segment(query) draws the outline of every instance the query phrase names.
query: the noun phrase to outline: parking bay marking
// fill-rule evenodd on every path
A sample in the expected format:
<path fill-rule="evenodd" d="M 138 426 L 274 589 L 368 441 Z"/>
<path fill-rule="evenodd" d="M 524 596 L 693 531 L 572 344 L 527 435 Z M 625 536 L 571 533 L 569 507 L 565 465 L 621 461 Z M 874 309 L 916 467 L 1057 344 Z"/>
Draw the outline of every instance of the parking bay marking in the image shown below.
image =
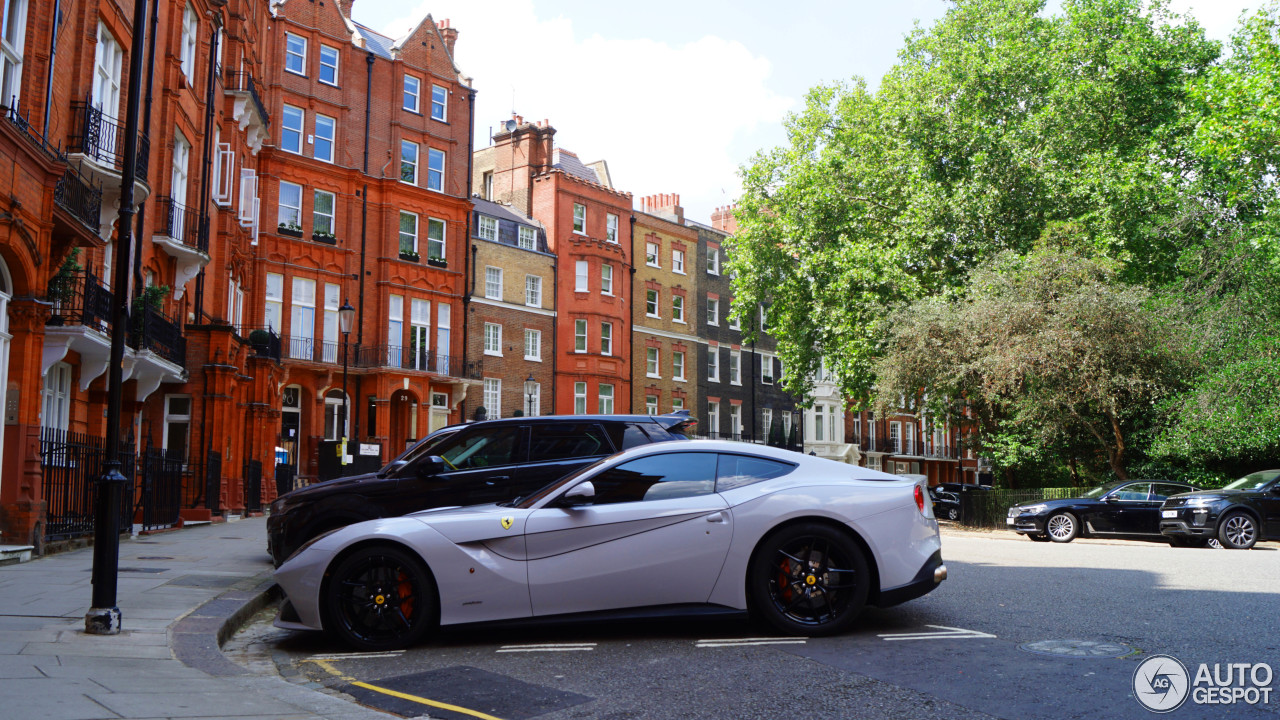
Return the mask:
<path fill-rule="evenodd" d="M 329 662 L 322 659 L 310 658 L 306 661 L 312 662 L 331 675 L 349 683 L 354 686 L 385 695 L 427 706 L 473 717 L 483 720 L 503 720 L 500 718 L 475 710 L 406 693 L 360 681 L 354 677 L 345 674 L 339 671 Z M 368 657 L 373 654 L 353 654 L 359 656 Z M 399 653 L 387 653 L 393 655 Z"/>
<path fill-rule="evenodd" d="M 918 640 L 961 639 L 978 639 L 982 638 L 995 639 L 996 635 L 966 629 L 934 625 L 926 625 L 925 627 L 938 629 L 936 631 L 926 632 L 881 634 L 877 636 L 887 641 Z"/>
<path fill-rule="evenodd" d="M 595 649 L 596 643 L 547 643 L 543 644 L 509 645 L 501 646 L 496 652 L 500 653 L 533 652 L 557 652 L 590 651 Z"/>
<path fill-rule="evenodd" d="M 313 656 L 309 659 L 313 661 L 324 661 L 328 662 L 335 661 L 356 659 L 397 657 L 403 654 L 405 650 L 396 650 L 398 651 L 355 653 L 348 653 Z"/>
<path fill-rule="evenodd" d="M 694 643 L 696 648 L 711 648 L 790 644 L 803 644 L 807 643 L 807 638 L 730 638 L 726 639 L 708 639 L 698 640 Z"/>

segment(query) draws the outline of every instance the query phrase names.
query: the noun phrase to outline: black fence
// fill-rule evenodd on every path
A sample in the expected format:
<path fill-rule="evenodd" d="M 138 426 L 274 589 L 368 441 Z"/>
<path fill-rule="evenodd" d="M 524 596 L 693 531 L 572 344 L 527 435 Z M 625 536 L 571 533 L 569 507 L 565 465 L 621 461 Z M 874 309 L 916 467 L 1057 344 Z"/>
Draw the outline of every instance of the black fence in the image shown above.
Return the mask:
<path fill-rule="evenodd" d="M 262 463 L 258 460 L 251 460 L 246 463 L 244 476 L 245 480 L 245 510 L 247 513 L 262 512 Z"/>
<path fill-rule="evenodd" d="M 92 535 L 94 530 L 94 516 L 98 483 L 106 457 L 106 447 L 102 438 L 51 428 L 41 428 L 40 449 L 43 491 L 46 504 L 46 522 L 43 535 L 46 541 L 64 540 Z M 122 493 L 119 511 L 121 532 L 131 531 L 134 492 Z M 118 451 L 122 473 L 126 477 L 135 477 L 135 456 L 130 444 L 122 443 Z"/>
<path fill-rule="evenodd" d="M 157 199 L 157 225 L 160 233 L 198 251 L 207 252 L 207 234 L 201 231 L 200 210 L 175 202 L 172 197 L 164 196 Z"/>
<path fill-rule="evenodd" d="M 110 310 L 112 295 L 111 291 L 105 288 L 98 277 L 89 270 L 82 273 L 65 275 L 56 274 L 50 279 L 47 290 L 49 301 L 54 305 L 47 325 L 82 325 L 107 333 L 110 326 Z"/>
<path fill-rule="evenodd" d="M 146 307 L 136 308 L 131 318 L 132 325 L 127 344 L 136 350 L 148 350 L 179 366 L 185 366 L 186 339 L 179 324 L 156 309 Z"/>
<path fill-rule="evenodd" d="M 1043 488 L 1010 490 L 1004 489 L 981 490 L 973 486 L 973 490 L 959 493 L 961 509 L 960 522 L 967 526 L 999 529 L 1006 527 L 1006 518 L 1010 507 L 1023 503 L 1076 497 L 1085 490 L 1081 488 Z"/>
<path fill-rule="evenodd" d="M 96 235 L 99 229 L 101 200 L 101 184 L 93 182 L 82 175 L 77 168 L 68 166 L 55 187 L 54 201 Z M 14 101 L 4 108 L 3 117 L 11 123 L 30 141 L 52 159 L 65 163 L 67 159 L 60 146 L 56 146 L 29 122 L 27 115 L 23 114 Z"/>
<path fill-rule="evenodd" d="M 205 496 L 205 506 L 215 514 L 221 514 L 221 453 L 210 451 L 207 455 L 204 468 Z"/>
<path fill-rule="evenodd" d="M 381 345 L 379 346 L 362 346 L 352 355 L 352 366 L 366 368 L 393 368 L 429 372 L 447 376 L 479 379 L 483 378 L 483 369 L 480 360 L 473 360 L 463 363 L 461 357 L 436 353 L 410 346 Z"/>
<path fill-rule="evenodd" d="M 183 492 L 183 462 L 181 458 L 168 454 L 164 449 L 148 447 L 143 451 L 138 480 L 139 492 L 138 502 L 141 518 L 141 530 L 148 531 L 170 527 L 179 524 Z"/>
<path fill-rule="evenodd" d="M 724 440 L 763 445 L 769 445 L 798 452 L 803 452 L 803 442 L 798 438 L 788 438 L 780 444 L 773 444 L 768 441 L 767 435 L 758 437 L 750 433 L 728 433 L 711 432 L 703 434 L 694 434 L 689 436 L 694 439 L 701 439 Z"/>
<path fill-rule="evenodd" d="M 275 466 L 274 476 L 276 485 L 276 492 L 277 496 L 285 494 L 297 488 L 297 475 L 296 470 L 292 465 L 285 463 L 277 463 Z"/>
<path fill-rule="evenodd" d="M 126 137 L 123 126 L 117 120 L 106 115 L 88 100 L 72 102 L 74 133 L 68 141 L 68 152 L 83 154 L 98 163 L 123 172 Z M 144 182 L 148 180 L 149 164 L 149 139 L 147 135 L 138 135 L 136 162 L 136 179 Z"/>

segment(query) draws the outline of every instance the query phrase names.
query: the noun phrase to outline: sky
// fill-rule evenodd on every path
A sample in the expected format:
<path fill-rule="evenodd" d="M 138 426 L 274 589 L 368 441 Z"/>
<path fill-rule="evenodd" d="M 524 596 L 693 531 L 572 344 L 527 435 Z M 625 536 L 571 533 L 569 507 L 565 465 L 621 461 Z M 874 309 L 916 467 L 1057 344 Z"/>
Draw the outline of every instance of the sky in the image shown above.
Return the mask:
<path fill-rule="evenodd" d="M 476 89 L 475 147 L 487 146 L 491 132 L 515 112 L 529 121 L 547 119 L 556 130 L 556 146 L 576 152 L 585 163 L 606 159 L 616 189 L 632 192 L 637 210 L 642 196 L 663 193 L 680 194 L 686 217 L 709 224 L 713 209 L 734 203 L 741 190 L 738 171 L 756 152 L 785 144 L 784 117 L 802 108 L 806 92 L 816 85 L 863 76 L 873 87 L 894 63 L 904 37 L 917 22 L 929 28 L 950 6 L 941 0 L 809 0 L 798 5 L 758 0 L 650 0 L 643 4 L 567 0 L 354 0 L 354 20 L 394 38 L 402 37 L 428 13 L 437 21 L 448 19 L 459 32 L 454 60 Z M 1212 39 L 1227 41 L 1242 12 L 1257 8 L 1262 0 L 1171 0 L 1173 11 L 1194 16 Z"/>

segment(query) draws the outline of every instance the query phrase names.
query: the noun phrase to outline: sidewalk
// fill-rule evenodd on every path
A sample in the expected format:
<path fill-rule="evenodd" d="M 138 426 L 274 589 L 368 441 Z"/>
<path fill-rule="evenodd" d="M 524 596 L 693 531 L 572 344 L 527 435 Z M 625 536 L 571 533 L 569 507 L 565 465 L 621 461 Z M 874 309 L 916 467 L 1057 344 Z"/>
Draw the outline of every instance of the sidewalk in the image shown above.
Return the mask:
<path fill-rule="evenodd" d="M 266 551 L 265 518 L 258 517 L 121 540 L 118 597 L 123 630 L 118 636 L 88 636 L 82 631 L 91 596 L 92 547 L 0 568 L 0 715 L 8 720 L 63 720 L 205 718 L 386 720 L 389 716 L 272 676 L 255 675 L 224 658 L 218 646 L 272 598 L 271 563 Z"/>

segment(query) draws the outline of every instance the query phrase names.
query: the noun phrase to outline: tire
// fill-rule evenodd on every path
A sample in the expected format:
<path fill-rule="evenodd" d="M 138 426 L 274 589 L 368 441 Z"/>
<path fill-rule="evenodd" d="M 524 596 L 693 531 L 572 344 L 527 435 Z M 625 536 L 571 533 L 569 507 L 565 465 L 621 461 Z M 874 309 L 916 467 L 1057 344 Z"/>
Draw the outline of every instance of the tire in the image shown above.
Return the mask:
<path fill-rule="evenodd" d="M 767 538 L 757 549 L 748 573 L 748 595 L 753 611 L 777 629 L 787 634 L 813 636 L 831 635 L 845 630 L 854 622 L 865 606 L 872 578 L 865 555 L 856 541 L 845 532 L 821 523 L 804 523 L 788 527 Z"/>
<path fill-rule="evenodd" d="M 960 514 L 958 508 L 950 507 L 947 511 L 946 515 L 948 520 L 954 521 L 958 520 L 959 514 Z"/>
<path fill-rule="evenodd" d="M 1258 525 L 1255 519 L 1245 512 L 1236 511 L 1228 514 L 1219 521 L 1217 537 L 1223 548 L 1245 550 L 1252 548 L 1258 539 Z"/>
<path fill-rule="evenodd" d="M 1059 512 L 1049 517 L 1045 523 L 1046 533 L 1051 541 L 1062 543 L 1069 543 L 1077 537 L 1079 529 L 1078 521 L 1075 516 L 1068 512 Z"/>
<path fill-rule="evenodd" d="M 333 567 L 324 591 L 325 628 L 342 642 L 360 651 L 379 651 L 404 648 L 416 644 L 437 621 L 438 595 L 433 578 L 416 555 L 398 547 L 382 545 L 360 548 Z"/>
<path fill-rule="evenodd" d="M 1049 537 L 1045 534 L 1031 533 L 1027 533 L 1026 536 L 1029 540 L 1036 542 L 1049 542 Z"/>

